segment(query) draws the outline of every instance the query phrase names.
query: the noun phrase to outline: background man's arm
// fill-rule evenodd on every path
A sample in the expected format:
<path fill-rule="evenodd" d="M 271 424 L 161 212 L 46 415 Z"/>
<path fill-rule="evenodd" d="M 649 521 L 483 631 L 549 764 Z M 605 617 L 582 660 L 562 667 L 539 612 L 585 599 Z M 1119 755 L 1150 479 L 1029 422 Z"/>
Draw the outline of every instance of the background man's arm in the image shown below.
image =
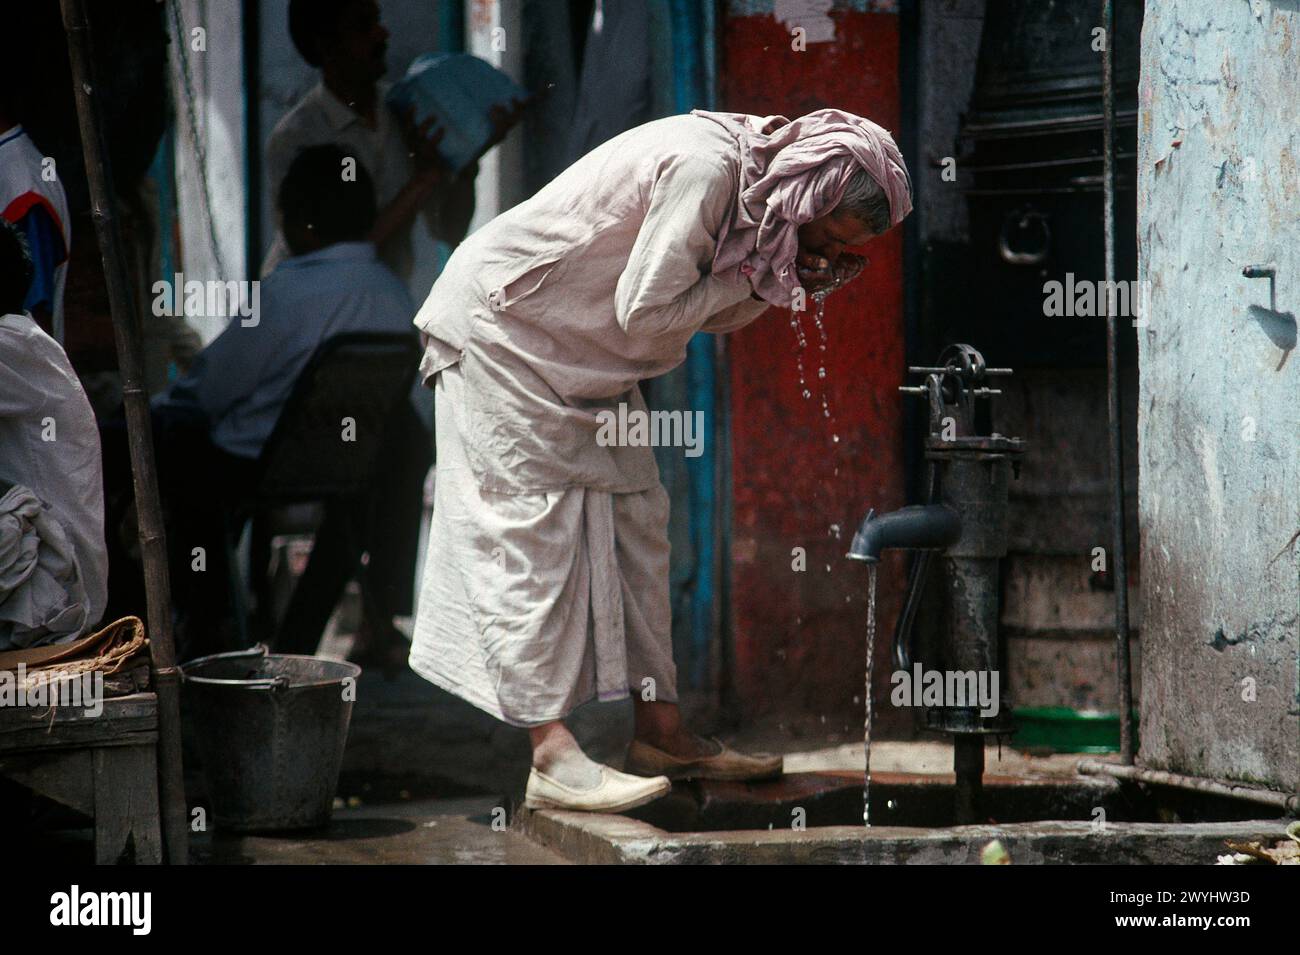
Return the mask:
<path fill-rule="evenodd" d="M 215 425 L 226 416 L 237 403 L 251 394 L 261 382 L 268 364 L 277 356 L 279 349 L 274 339 L 273 326 L 269 326 L 264 316 L 257 326 L 244 327 L 236 316 L 213 341 L 195 356 L 188 372 L 174 383 L 167 395 L 168 404 L 187 406 L 202 411 L 210 425 Z"/>

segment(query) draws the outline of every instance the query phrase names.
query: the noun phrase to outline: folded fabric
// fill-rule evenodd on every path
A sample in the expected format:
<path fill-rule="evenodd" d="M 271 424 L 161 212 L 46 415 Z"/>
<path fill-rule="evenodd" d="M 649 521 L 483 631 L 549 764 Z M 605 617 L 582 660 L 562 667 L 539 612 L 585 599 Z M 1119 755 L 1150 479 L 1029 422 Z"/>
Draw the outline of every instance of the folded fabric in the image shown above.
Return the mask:
<path fill-rule="evenodd" d="M 79 637 L 88 623 L 89 603 L 74 549 L 65 530 L 49 509 L 31 490 L 21 485 L 13 485 L 0 496 L 0 651 L 27 648 L 70 641 Z"/>

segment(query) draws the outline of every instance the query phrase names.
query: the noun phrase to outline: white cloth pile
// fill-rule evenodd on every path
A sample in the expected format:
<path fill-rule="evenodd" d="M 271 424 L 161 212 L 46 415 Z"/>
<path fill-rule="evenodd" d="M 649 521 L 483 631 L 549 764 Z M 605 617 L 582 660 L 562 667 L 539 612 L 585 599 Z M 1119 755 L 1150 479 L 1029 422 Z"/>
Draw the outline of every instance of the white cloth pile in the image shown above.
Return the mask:
<path fill-rule="evenodd" d="M 91 607 L 73 546 L 63 528 L 44 503 L 29 488 L 13 484 L 0 498 L 0 652 L 74 640 L 90 622 Z"/>
<path fill-rule="evenodd" d="M 0 651 L 63 642 L 87 633 L 100 621 L 107 603 L 108 560 L 105 546 L 103 488 L 100 442 L 95 417 L 80 383 L 61 346 L 41 330 L 28 314 L 0 315 L 0 495 Z"/>

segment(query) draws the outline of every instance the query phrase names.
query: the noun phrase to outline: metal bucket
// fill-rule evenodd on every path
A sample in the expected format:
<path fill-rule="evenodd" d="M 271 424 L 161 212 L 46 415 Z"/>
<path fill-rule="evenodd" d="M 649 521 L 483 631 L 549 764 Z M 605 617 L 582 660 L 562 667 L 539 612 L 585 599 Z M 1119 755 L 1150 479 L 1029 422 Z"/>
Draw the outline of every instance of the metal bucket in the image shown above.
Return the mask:
<path fill-rule="evenodd" d="M 296 655 L 269 654 L 263 644 L 247 650 L 198 658 L 181 666 L 188 701 L 193 707 L 196 734 L 215 824 L 221 828 L 238 831 L 295 829 L 323 826 L 329 821 L 349 728 L 353 694 L 344 692 L 362 671 L 354 664 Z"/>

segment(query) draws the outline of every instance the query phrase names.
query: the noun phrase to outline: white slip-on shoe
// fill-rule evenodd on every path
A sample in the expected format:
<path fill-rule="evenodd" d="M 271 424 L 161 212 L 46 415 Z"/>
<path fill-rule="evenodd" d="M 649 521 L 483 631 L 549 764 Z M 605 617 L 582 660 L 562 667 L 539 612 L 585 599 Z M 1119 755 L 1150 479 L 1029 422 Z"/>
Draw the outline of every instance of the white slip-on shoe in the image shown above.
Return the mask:
<path fill-rule="evenodd" d="M 671 791 L 672 783 L 667 777 L 659 776 L 647 778 L 623 773 L 601 764 L 601 782 L 591 789 L 576 789 L 560 782 L 534 768 L 530 772 L 525 795 L 525 807 L 532 809 L 553 809 L 577 811 L 617 813 L 644 805 Z"/>

